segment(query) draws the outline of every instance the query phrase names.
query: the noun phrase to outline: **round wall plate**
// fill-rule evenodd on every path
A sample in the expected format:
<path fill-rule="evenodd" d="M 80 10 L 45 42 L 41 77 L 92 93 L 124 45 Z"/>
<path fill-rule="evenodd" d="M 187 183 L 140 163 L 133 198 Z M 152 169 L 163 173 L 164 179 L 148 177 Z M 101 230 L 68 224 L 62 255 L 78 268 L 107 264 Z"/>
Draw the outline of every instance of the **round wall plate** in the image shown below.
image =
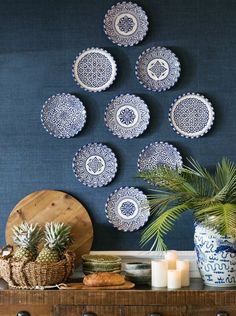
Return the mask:
<path fill-rule="evenodd" d="M 166 165 L 170 167 L 175 169 L 176 168 L 181 169 L 182 165 L 183 165 L 182 158 L 178 150 L 172 145 L 166 142 L 156 142 L 150 144 L 143 149 L 140 154 L 138 158 L 138 168 L 139 172 L 146 171 L 150 171 L 154 169 L 160 165 Z"/>
<path fill-rule="evenodd" d="M 148 107 L 142 99 L 134 95 L 127 94 L 125 95 L 121 95 L 111 100 L 111 101 L 106 109 L 105 115 L 104 117 L 105 123 L 109 130 L 115 135 L 121 138 L 127 139 L 131 139 L 137 137 L 145 131 L 149 123 L 150 116 Z"/>
<path fill-rule="evenodd" d="M 117 72 L 117 68 L 116 63 L 113 57 L 106 50 L 99 48 L 89 48 L 85 50 L 77 56 L 73 64 L 72 73 L 75 80 L 80 87 L 91 92 L 100 92 L 107 89 L 113 82 L 116 76 Z"/>
<path fill-rule="evenodd" d="M 139 43 L 145 37 L 148 30 L 148 20 L 147 16 L 145 12 L 141 7 L 134 3 L 130 2 L 122 2 L 112 6 L 108 11 L 105 16 L 104 21 L 104 32 L 113 43 L 123 47 L 132 46 Z"/>
<path fill-rule="evenodd" d="M 103 144 L 99 143 L 90 143 L 79 149 L 79 150 L 74 156 L 72 165 L 74 173 L 77 179 L 82 183 L 90 187 L 101 187 L 106 185 L 112 181 L 117 171 L 117 160 L 113 152 L 110 148 Z"/>
<path fill-rule="evenodd" d="M 41 111 L 41 121 L 43 126 L 47 132 L 55 137 L 60 138 L 69 138 L 74 136 L 79 133 L 82 129 L 86 121 L 86 111 L 84 106 L 80 99 L 72 95 L 63 93 L 64 94 L 58 94 L 51 97 L 45 102 Z"/>
<path fill-rule="evenodd" d="M 210 101 L 202 95 L 193 93 L 188 93 L 181 96 L 174 100 L 169 111 L 169 120 L 171 125 L 176 132 L 182 136 L 188 138 L 197 138 L 204 135 L 209 131 L 213 124 L 215 114 L 212 106 Z"/>
<path fill-rule="evenodd" d="M 135 71 L 137 78 L 142 85 L 149 90 L 160 92 L 171 88 L 177 81 L 180 75 L 180 65 L 179 61 L 177 57 L 171 50 L 164 47 L 153 47 L 144 51 L 139 57 L 136 63 Z"/>
<path fill-rule="evenodd" d="M 143 226 L 147 221 L 150 214 L 150 209 L 148 201 L 146 196 L 143 192 L 136 188 L 132 187 L 122 187 L 113 192 L 109 197 L 106 204 L 105 209 L 108 220 L 114 227 L 125 232 L 129 231 L 131 232 L 137 230 Z"/>

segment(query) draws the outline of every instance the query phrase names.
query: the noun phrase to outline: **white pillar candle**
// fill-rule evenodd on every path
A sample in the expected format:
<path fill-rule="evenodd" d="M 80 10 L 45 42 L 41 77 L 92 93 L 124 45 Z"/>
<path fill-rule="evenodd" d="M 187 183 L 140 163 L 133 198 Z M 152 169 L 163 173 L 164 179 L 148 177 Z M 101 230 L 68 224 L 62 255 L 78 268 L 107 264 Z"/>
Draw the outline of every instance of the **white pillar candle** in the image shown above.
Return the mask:
<path fill-rule="evenodd" d="M 165 260 L 167 260 L 168 264 L 168 269 L 172 269 L 170 270 L 176 269 L 177 252 L 178 251 L 172 250 L 170 251 L 167 251 L 165 255 Z"/>
<path fill-rule="evenodd" d="M 152 286 L 155 287 L 166 287 L 167 285 L 167 273 L 168 265 L 167 261 L 163 260 L 154 260 L 151 262 L 152 272 Z"/>
<path fill-rule="evenodd" d="M 179 270 L 168 270 L 168 272 L 167 285 L 169 289 L 177 289 L 181 288 L 181 271 Z"/>
<path fill-rule="evenodd" d="M 190 282 L 189 271 L 189 261 L 187 260 L 177 260 L 176 265 L 176 269 L 180 271 L 181 271 L 181 286 L 189 286 Z"/>

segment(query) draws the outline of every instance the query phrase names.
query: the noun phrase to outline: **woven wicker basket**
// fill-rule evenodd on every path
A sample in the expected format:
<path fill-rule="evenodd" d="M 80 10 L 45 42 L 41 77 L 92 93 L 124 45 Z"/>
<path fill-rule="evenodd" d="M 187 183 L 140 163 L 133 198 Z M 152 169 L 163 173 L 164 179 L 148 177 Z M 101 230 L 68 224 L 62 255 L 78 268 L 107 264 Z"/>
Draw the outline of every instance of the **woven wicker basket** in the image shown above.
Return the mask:
<path fill-rule="evenodd" d="M 58 262 L 54 263 L 48 263 L 46 264 L 35 262 L 14 261 L 12 258 L 8 259 L 0 259 L 0 263 L 1 277 L 7 282 L 10 287 L 29 288 L 33 288 L 42 287 L 46 286 L 53 285 L 66 281 L 72 272 L 74 267 L 74 261 L 75 255 L 70 252 L 66 252 L 64 258 Z"/>

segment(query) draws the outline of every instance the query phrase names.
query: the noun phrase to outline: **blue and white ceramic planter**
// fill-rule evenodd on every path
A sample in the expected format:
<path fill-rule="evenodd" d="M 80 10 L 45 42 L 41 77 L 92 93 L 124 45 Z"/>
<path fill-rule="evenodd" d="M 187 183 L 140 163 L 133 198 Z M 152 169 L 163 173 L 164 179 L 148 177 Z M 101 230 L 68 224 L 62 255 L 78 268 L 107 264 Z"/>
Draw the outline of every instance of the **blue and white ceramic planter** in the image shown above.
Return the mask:
<path fill-rule="evenodd" d="M 195 230 L 194 240 L 196 253 L 197 257 L 197 262 L 200 273 L 205 285 L 209 286 L 222 287 L 229 287 L 236 286 L 236 244 L 235 240 L 229 237 L 224 237 L 216 232 L 205 227 L 201 225 L 196 225 Z"/>

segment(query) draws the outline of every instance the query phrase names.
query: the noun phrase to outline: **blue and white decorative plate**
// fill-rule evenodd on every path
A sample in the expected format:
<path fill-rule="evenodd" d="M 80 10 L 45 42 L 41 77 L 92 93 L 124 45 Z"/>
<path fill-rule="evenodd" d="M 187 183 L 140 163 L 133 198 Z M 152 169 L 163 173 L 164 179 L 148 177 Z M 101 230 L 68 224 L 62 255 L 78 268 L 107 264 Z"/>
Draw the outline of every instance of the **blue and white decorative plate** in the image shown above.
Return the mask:
<path fill-rule="evenodd" d="M 117 160 L 113 152 L 110 148 L 103 144 L 99 143 L 90 143 L 79 149 L 79 151 L 74 155 L 72 167 L 75 175 L 78 180 L 85 185 L 92 187 L 101 187 L 106 185 L 111 182 L 115 175 L 117 171 Z"/>
<path fill-rule="evenodd" d="M 104 32 L 113 43 L 123 47 L 132 46 L 142 41 L 146 34 L 148 30 L 148 20 L 147 16 L 145 12 L 141 7 L 134 3 L 130 2 L 122 2 L 112 6 L 108 11 L 105 16 L 104 23 Z"/>
<path fill-rule="evenodd" d="M 139 57 L 137 61 L 135 70 L 137 78 L 142 85 L 149 90 L 160 92 L 171 88 L 177 81 L 180 75 L 180 65 L 179 61 L 177 57 L 171 50 L 164 47 L 153 47 L 144 51 Z"/>
<path fill-rule="evenodd" d="M 106 125 L 111 132 L 115 135 L 121 138 L 127 139 L 131 139 L 137 137 L 145 131 L 149 123 L 150 116 L 148 107 L 142 99 L 134 95 L 127 94 L 118 96 L 114 99 L 112 99 L 106 110 L 104 118 Z"/>
<path fill-rule="evenodd" d="M 171 106 L 169 113 L 169 120 L 174 130 L 179 134 L 187 138 L 197 138 L 207 133 L 213 124 L 214 118 L 214 111 L 210 101 L 208 99 L 201 95 L 193 93 L 187 93 L 175 99 Z"/>
<path fill-rule="evenodd" d="M 72 74 L 75 80 L 80 87 L 91 92 L 99 92 L 104 90 L 108 88 L 113 82 L 116 76 L 117 70 L 116 62 L 109 52 L 103 49 L 97 48 L 90 48 L 85 50 L 77 56 L 73 64 Z"/>
<path fill-rule="evenodd" d="M 176 148 L 172 145 L 166 142 L 154 142 L 156 143 L 152 143 L 144 148 L 141 152 L 138 159 L 138 168 L 139 172 L 142 171 L 149 171 L 161 165 L 166 165 L 174 169 L 176 168 L 181 169 L 183 164 L 181 155 L 180 154 Z"/>
<path fill-rule="evenodd" d="M 81 131 L 85 123 L 86 119 L 86 112 L 85 108 L 82 103 L 79 99 L 72 95 L 63 93 L 53 96 L 46 101 L 41 111 L 41 120 L 42 124 L 46 131 L 55 137 L 60 138 L 69 138 L 74 136 Z"/>
<path fill-rule="evenodd" d="M 116 228 L 125 232 L 129 231 L 131 232 L 137 230 L 143 226 L 147 221 L 150 214 L 150 209 L 148 201 L 146 195 L 141 191 L 136 188 L 132 187 L 122 187 L 113 192 L 109 197 L 106 204 L 105 209 L 106 215 L 110 223 Z"/>

